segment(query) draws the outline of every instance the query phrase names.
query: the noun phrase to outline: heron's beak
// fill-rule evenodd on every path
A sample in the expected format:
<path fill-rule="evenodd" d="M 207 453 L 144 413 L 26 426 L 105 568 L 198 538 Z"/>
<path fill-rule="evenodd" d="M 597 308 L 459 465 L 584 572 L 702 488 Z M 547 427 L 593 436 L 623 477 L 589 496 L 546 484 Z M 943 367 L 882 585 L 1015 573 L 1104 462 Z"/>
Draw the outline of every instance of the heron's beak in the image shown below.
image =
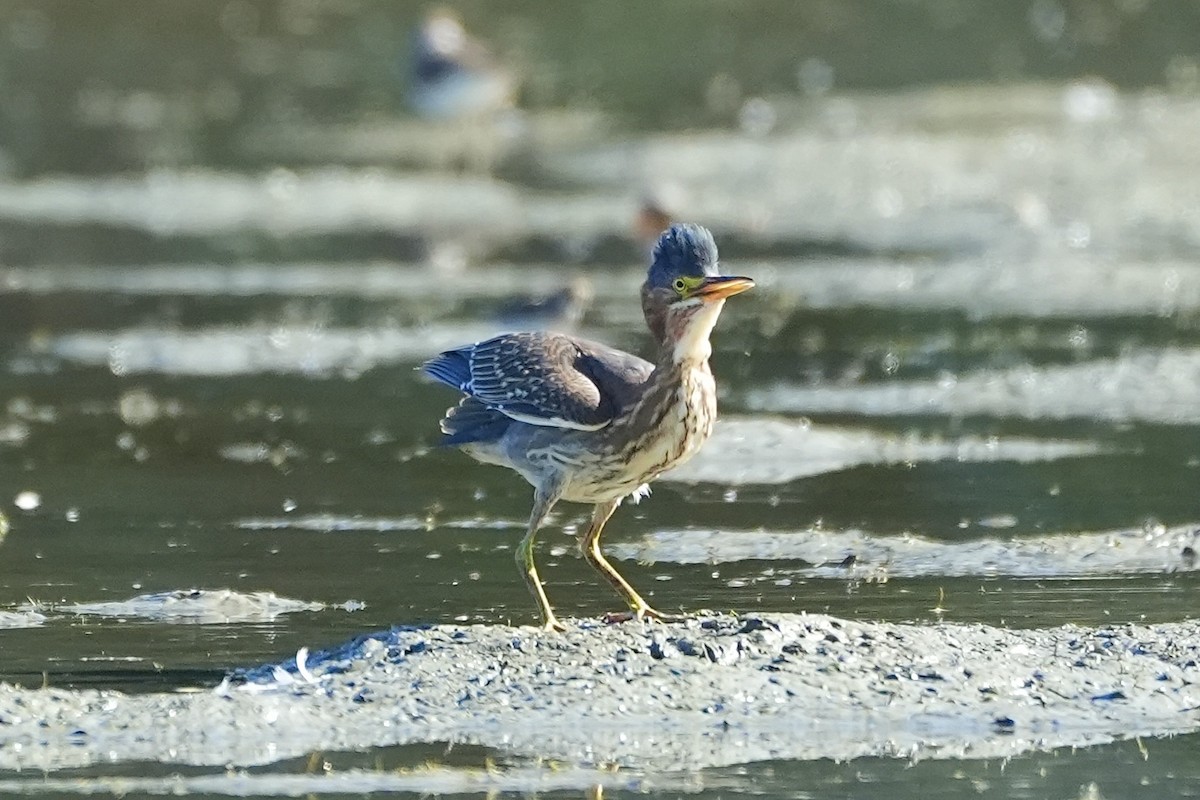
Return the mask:
<path fill-rule="evenodd" d="M 746 291 L 755 285 L 754 281 L 748 277 L 725 276 L 715 276 L 705 278 L 704 282 L 692 292 L 692 296 L 699 297 L 706 301 L 721 299 Z"/>

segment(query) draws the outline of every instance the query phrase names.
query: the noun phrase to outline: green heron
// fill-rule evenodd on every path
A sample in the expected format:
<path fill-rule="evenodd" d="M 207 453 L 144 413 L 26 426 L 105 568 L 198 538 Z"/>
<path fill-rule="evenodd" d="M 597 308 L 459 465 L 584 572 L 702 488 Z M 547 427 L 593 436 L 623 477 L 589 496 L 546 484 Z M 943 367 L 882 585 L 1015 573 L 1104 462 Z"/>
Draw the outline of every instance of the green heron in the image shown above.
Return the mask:
<path fill-rule="evenodd" d="M 443 353 L 422 366 L 425 374 L 466 394 L 441 420 L 442 444 L 458 447 L 480 462 L 506 466 L 520 473 L 534 488 L 534 502 L 526 533 L 516 550 L 516 560 L 539 607 L 546 630 L 563 630 L 547 599 L 533 560 L 535 535 L 558 500 L 594 505 L 590 521 L 579 542 L 583 557 L 607 579 L 631 608 L 619 618 L 667 618 L 648 604 L 609 563 L 598 546 L 602 528 L 626 496 L 638 499 L 648 493 L 647 483 L 690 458 L 710 435 L 716 413 L 716 388 L 708 362 L 711 351 L 709 338 L 727 297 L 753 287 L 752 279 L 718 274 L 716 244 L 707 228 L 677 223 L 659 237 L 641 293 L 643 313 L 658 350 L 655 363 L 604 345 L 557 333 L 511 333 Z"/>

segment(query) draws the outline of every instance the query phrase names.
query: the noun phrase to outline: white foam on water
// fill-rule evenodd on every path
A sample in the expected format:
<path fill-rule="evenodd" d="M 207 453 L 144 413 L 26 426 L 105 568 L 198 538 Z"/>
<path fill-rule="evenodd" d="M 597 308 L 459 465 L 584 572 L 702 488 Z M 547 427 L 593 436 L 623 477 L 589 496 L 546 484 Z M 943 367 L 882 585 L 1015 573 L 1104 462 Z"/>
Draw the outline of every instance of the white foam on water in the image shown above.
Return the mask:
<path fill-rule="evenodd" d="M 599 794 L 601 790 L 643 792 L 650 786 L 657 790 L 674 789 L 689 792 L 701 784 L 686 776 L 660 776 L 650 782 L 629 772 L 558 764 L 540 767 L 455 768 L 431 764 L 409 769 L 371 771 L 355 769 L 300 774 L 259 769 L 254 772 L 235 770 L 199 775 L 172 775 L 163 777 L 114 776 L 59 778 L 40 776 L 35 779 L 0 779 L 0 793 L 18 795 L 114 795 L 144 794 L 157 796 L 212 795 L 235 797 L 297 797 L 327 795 L 411 794 L 427 796 L 513 794 L 531 797 L 546 792 L 576 791 Z"/>
<path fill-rule="evenodd" d="M 218 454 L 225 460 L 246 464 L 256 464 L 260 463 L 283 464 L 290 460 L 305 457 L 305 452 L 289 442 L 272 445 L 265 442 L 239 442 L 221 446 L 218 450 Z"/>
<path fill-rule="evenodd" d="M 449 238 L 497 243 L 532 234 L 561 236 L 565 230 L 574 235 L 626 234 L 636 207 L 628 192 L 605 196 L 577 194 L 538 195 L 489 177 L 328 167 L 295 171 L 280 169 L 257 175 L 201 170 L 179 171 L 157 170 L 142 176 L 93 177 L 53 176 L 22 182 L 0 182 L 0 219 L 61 224 L 100 224 L 133 228 L 159 235 L 218 235 L 252 231 L 281 236 L 373 231 L 416 232 L 435 240 Z"/>
<path fill-rule="evenodd" d="M 156 621 L 191 623 L 225 623 L 268 622 L 288 613 L 318 611 L 329 607 L 322 603 L 297 600 L 279 596 L 269 591 L 247 593 L 227 589 L 215 590 L 180 590 L 140 595 L 127 600 L 55 605 L 53 611 L 81 616 L 95 616 L 121 618 L 137 618 Z"/>
<path fill-rule="evenodd" d="M 253 517 L 240 519 L 234 523 L 240 529 L 254 531 L 275 531 L 286 530 L 328 533 L 355 532 L 386 532 L 429 531 L 438 528 L 448 528 L 470 530 L 496 530 L 525 529 L 526 523 L 521 521 L 483 518 L 447 520 L 415 516 L 385 517 L 344 516 L 333 514 L 312 514 L 281 517 Z"/>
<path fill-rule="evenodd" d="M 706 447 L 689 462 L 663 476 L 660 480 L 730 484 L 780 484 L 801 478 L 866 465 L 948 461 L 968 463 L 1003 461 L 1025 463 L 1082 457 L 1105 452 L 1105 448 L 1097 442 L 1003 437 L 962 437 L 947 439 L 914 434 L 894 435 L 862 428 L 839 428 L 779 419 L 740 417 L 719 420 Z"/>
<path fill-rule="evenodd" d="M 487 177 L 353 168 L 279 169 L 255 175 L 195 170 L 100 178 L 46 177 L 24 182 L 0 182 L 0 218 L 23 221 L 124 226 L 160 234 L 222 235 L 250 230 L 282 235 L 384 230 L 498 243 L 529 235 L 557 237 L 627 236 L 636 205 L 633 191 L 668 180 L 682 188 L 674 216 L 767 241 L 830 241 L 884 251 L 988 252 L 1018 263 L 1036 253 L 1200 252 L 1200 200 L 1192 178 L 1200 168 L 1193 143 L 1200 120 L 1200 103 L 1193 97 L 1156 93 L 1122 94 L 1106 86 L 1076 83 L 1064 85 L 925 89 L 888 96 L 835 96 L 807 101 L 799 122 L 758 138 L 727 130 L 674 132 L 595 146 L 548 146 L 539 151 L 539 168 L 548 180 L 578 191 L 539 192 Z M 1078 113 L 1080 96 L 1104 96 L 1105 114 Z M 340 132 L 350 137 L 365 134 L 361 125 Z"/>
<path fill-rule="evenodd" d="M 1200 274 L 1189 261 L 1105 260 L 1053 249 L 1041 253 L 1010 258 L 985 255 L 930 264 L 919 260 L 846 260 L 833 264 L 746 264 L 743 271 L 755 276 L 765 292 L 794 296 L 803 307 L 827 309 L 866 307 L 895 309 L 963 311 L 975 319 L 1003 315 L 1039 318 L 1128 315 L 1163 316 L 1200 309 Z"/>
<path fill-rule="evenodd" d="M 612 188 L 634 175 L 649 183 L 668 179 L 683 188 L 684 199 L 674 211 L 678 216 L 771 239 L 794 237 L 854 242 L 879 249 L 982 251 L 1018 255 L 1042 247 L 1119 252 L 1142 249 L 1200 249 L 1200 198 L 1192 179 L 1200 165 L 1193 142 L 1200 119 L 1200 101 L 1157 93 L 1123 94 L 1102 85 L 1111 113 L 1085 118 L 1076 113 L 1077 98 L 1094 84 L 1060 84 L 921 89 L 888 95 L 833 96 L 821 101 L 806 100 L 801 123 L 757 138 L 733 130 L 656 134 L 631 145 L 624 142 L 543 155 L 542 168 L 564 181 Z"/>
<path fill-rule="evenodd" d="M 106 265 L 102 266 L 42 265 L 35 267 L 0 266 L 0 293 L 42 294 L 66 291 L 101 292 L 142 296 L 171 295 L 249 297 L 265 296 L 326 297 L 333 295 L 367 299 L 462 298 L 491 298 L 507 295 L 547 295 L 562 289 L 570 277 L 561 265 L 527 265 L 490 264 L 484 269 L 463 271 L 450 277 L 438 271 L 400 263 L 376 262 L 369 263 L 203 264 Z M 592 288 L 602 297 L 634 298 L 645 271 L 639 268 L 626 271 L 614 270 Z"/>
<path fill-rule="evenodd" d="M 86 178 L 68 176 L 46 177 L 23 183 L 0 182 L 0 218 L 68 224 L 95 223 L 132 227 L 163 235 L 230 233 L 243 230 L 262 230 L 282 235 L 301 233 L 313 234 L 360 230 L 421 230 L 433 232 L 468 228 L 482 219 L 514 225 L 521 215 L 519 193 L 503 183 L 482 177 L 444 177 L 433 174 L 392 174 L 376 171 L 331 168 L 300 172 L 278 170 L 257 176 L 199 170 L 180 172 L 160 170 L 141 176 Z"/>
<path fill-rule="evenodd" d="M 31 609 L 29 610 L 7 611 L 0 610 L 0 629 L 9 629 L 35 627 L 42 625 L 47 619 L 46 615 Z"/>
<path fill-rule="evenodd" d="M 789 420 L 742 417 L 721 419 L 703 450 L 690 461 L 658 478 L 664 482 L 774 485 L 860 466 L 949 461 L 964 463 L 1006 462 L 1027 463 L 1093 456 L 1109 451 L 1098 442 L 1010 437 L 974 437 L 944 438 L 914 434 L 892 434 L 861 428 L 830 427 Z M 281 528 L 332 532 L 362 530 L 425 530 L 431 526 L 524 528 L 525 522 L 461 520 L 432 522 L 420 517 L 366 517 L 325 514 L 244 520 L 239 525 L 246 528 Z M 290 445 L 271 446 L 260 441 L 226 445 L 218 451 L 223 458 L 242 463 L 277 463 L 302 455 Z"/>
<path fill-rule="evenodd" d="M 635 542 L 613 542 L 606 547 L 611 555 L 626 560 L 694 564 L 756 560 L 805 562 L 811 566 L 794 572 L 825 577 L 1005 576 L 1026 578 L 1119 575 L 1200 570 L 1200 523 L 1172 527 L 1156 526 L 1100 532 L 1069 532 L 1032 536 L 970 538 L 959 541 L 939 541 L 911 534 L 884 535 L 855 530 L 741 531 L 699 529 L 656 531 Z M 847 567 L 836 566 L 852 555 L 855 563 Z"/>
<path fill-rule="evenodd" d="M 894 309 L 962 311 L 975 318 L 1009 315 L 1041 318 L 1126 315 L 1166 315 L 1200 310 L 1200 274 L 1187 261 L 1099 260 L 1071 252 L 1050 252 L 1011 260 L 988 256 L 962 257 L 934 265 L 907 259 L 839 259 L 837 263 L 727 262 L 733 271 L 753 275 L 766 295 L 790 299 L 802 308 L 836 309 L 859 306 Z M 432 269 L 397 263 L 311 264 L 220 264 L 0 267 L 0 293 L 43 294 L 66 291 L 111 293 L 140 296 L 325 297 L 336 295 L 356 298 L 410 300 L 447 297 L 490 298 L 506 295 L 548 295 L 561 290 L 570 279 L 562 266 L 490 264 L 484 269 L 463 271 L 451 277 Z M 639 264 L 614 270 L 593 284 L 599 301 L 630 302 L 645 276 Z M 605 306 L 606 317 L 615 313 L 622 323 L 637 324 L 640 315 Z"/>
<path fill-rule="evenodd" d="M 430 325 L 417 328 L 326 328 L 314 325 L 286 325 L 250 324 L 187 330 L 174 330 L 155 327 L 130 328 L 117 331 L 81 331 L 62 334 L 34 343 L 28 356 L 53 359 L 83 366 L 105 366 L 118 375 L 148 373 L 176 375 L 227 376 L 263 373 L 292 373 L 322 375 L 343 372 L 355 373 L 383 364 L 421 360 L 449 348 L 497 334 L 495 325 Z"/>
<path fill-rule="evenodd" d="M 816 413 L 831 412 L 871 415 L 933 415 L 1013 417 L 1031 419 L 1089 419 L 1110 422 L 1144 422 L 1182 425 L 1200 422 L 1200 350 L 1175 348 L 1137 350 L 1112 359 L 1099 359 L 1075 364 L 979 371 L 937 380 L 900 381 L 852 386 L 797 386 L 784 384 L 748 390 L 743 398 L 747 407 L 759 411 Z"/>

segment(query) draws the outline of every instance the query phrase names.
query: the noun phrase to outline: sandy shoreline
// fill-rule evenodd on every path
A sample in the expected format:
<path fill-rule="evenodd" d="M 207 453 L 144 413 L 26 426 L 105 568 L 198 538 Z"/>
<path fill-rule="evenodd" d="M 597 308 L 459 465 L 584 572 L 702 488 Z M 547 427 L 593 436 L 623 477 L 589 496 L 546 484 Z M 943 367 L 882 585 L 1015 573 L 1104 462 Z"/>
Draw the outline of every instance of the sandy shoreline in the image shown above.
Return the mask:
<path fill-rule="evenodd" d="M 845 759 L 870 755 L 915 758 L 1007 756 L 1027 751 L 1200 731 L 1200 622 L 1087 629 L 1008 630 L 980 625 L 908 625 L 852 622 L 821 615 L 712 616 L 679 623 L 608 626 L 592 620 L 575 620 L 565 635 L 504 626 L 401 628 L 373 634 L 297 660 L 245 670 L 214 690 L 128 695 L 114 691 L 0 688 L 0 769 L 55 769 L 136 761 L 241 766 L 270 763 L 304 753 L 434 741 L 482 744 L 516 754 L 536 754 L 578 765 L 617 765 L 650 771 L 692 769 L 768 759 Z"/>

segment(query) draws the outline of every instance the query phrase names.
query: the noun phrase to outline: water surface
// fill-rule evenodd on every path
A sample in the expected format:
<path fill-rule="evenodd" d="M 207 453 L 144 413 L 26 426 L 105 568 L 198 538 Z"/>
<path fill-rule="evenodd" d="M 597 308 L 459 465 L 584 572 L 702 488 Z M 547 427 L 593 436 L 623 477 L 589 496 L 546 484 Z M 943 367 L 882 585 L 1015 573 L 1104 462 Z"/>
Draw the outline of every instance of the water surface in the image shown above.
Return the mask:
<path fill-rule="evenodd" d="M 1091 29 L 1053 2 L 991 20 L 982 9 L 963 11 L 921 66 L 906 63 L 872 32 L 881 19 L 918 38 L 931 11 L 865 4 L 772 12 L 704 35 L 715 62 L 667 69 L 653 56 L 615 64 L 595 42 L 620 41 L 626 13 L 690 42 L 701 28 L 687 4 L 589 11 L 583 45 L 561 10 L 464 8 L 532 73 L 517 144 L 480 162 L 441 150 L 475 146 L 404 113 L 387 81 L 415 12 L 314 3 L 309 11 L 321 48 L 288 13 L 258 16 L 245 6 L 189 13 L 198 29 L 183 75 L 152 86 L 115 61 L 122 42 L 154 40 L 141 65 L 171 63 L 179 19 L 156 39 L 126 15 L 95 12 L 103 30 L 124 19 L 123 39 L 62 56 L 86 29 L 84 15 L 51 6 L 4 11 L 7 34 L 28 56 L 0 79 L 38 99 L 0 109 L 12 132 L 0 193 L 0 497 L 10 528 L 0 540 L 0 679 L 24 685 L 145 692 L 216 685 L 231 668 L 277 661 L 390 625 L 532 623 L 535 609 L 511 562 L 531 501 L 519 477 L 432 447 L 451 393 L 416 379 L 416 365 L 439 350 L 498 332 L 505 304 L 588 278 L 595 294 L 579 332 L 645 354 L 636 293 L 645 264 L 631 224 L 645 188 L 671 183 L 678 215 L 713 227 L 729 272 L 755 276 L 760 288 L 729 302 L 714 341 L 723 423 L 699 458 L 614 517 L 604 537 L 621 569 L 659 608 L 825 612 L 852 619 L 1038 627 L 1177 621 L 1196 614 L 1200 449 L 1200 209 L 1194 140 L 1200 109 L 1177 38 L 1195 14 L 1168 4 L 1120 4 Z M 121 764 L 52 776 L 44 791 L 173 791 L 197 794 L 535 791 L 552 795 L 594 785 L 655 795 L 1120 796 L 1153 785 L 1156 796 L 1192 796 L 1198 784 L 1193 737 L 1022 755 L 1007 762 L 791 761 L 630 779 L 582 772 L 554 785 L 545 766 L 507 753 L 427 745 L 313 756 L 346 781 L 323 783 L 311 760 L 251 769 L 245 783 L 171 765 Z M 563 504 L 536 551 L 550 598 L 563 616 L 598 616 L 618 603 L 575 552 L 573 536 L 589 510 Z M 989 25 L 1028 47 L 999 44 L 971 48 Z M 285 59 L 320 52 L 328 69 L 284 69 Z M 178 113 L 203 83 L 210 117 Z M 489 783 L 476 773 L 491 758 L 504 765 L 509 783 Z M 0 791 L 40 792 L 26 776 L 5 775 Z M 256 73 L 248 60 L 256 44 L 279 64 Z M 1135 26 L 1158 32 L 1155 47 L 1129 45 Z M 143 106 L 158 120 L 131 136 Z M 50 102 L 52 87 L 70 87 L 71 103 Z M 1106 52 L 1133 52 L 1120 73 Z"/>

